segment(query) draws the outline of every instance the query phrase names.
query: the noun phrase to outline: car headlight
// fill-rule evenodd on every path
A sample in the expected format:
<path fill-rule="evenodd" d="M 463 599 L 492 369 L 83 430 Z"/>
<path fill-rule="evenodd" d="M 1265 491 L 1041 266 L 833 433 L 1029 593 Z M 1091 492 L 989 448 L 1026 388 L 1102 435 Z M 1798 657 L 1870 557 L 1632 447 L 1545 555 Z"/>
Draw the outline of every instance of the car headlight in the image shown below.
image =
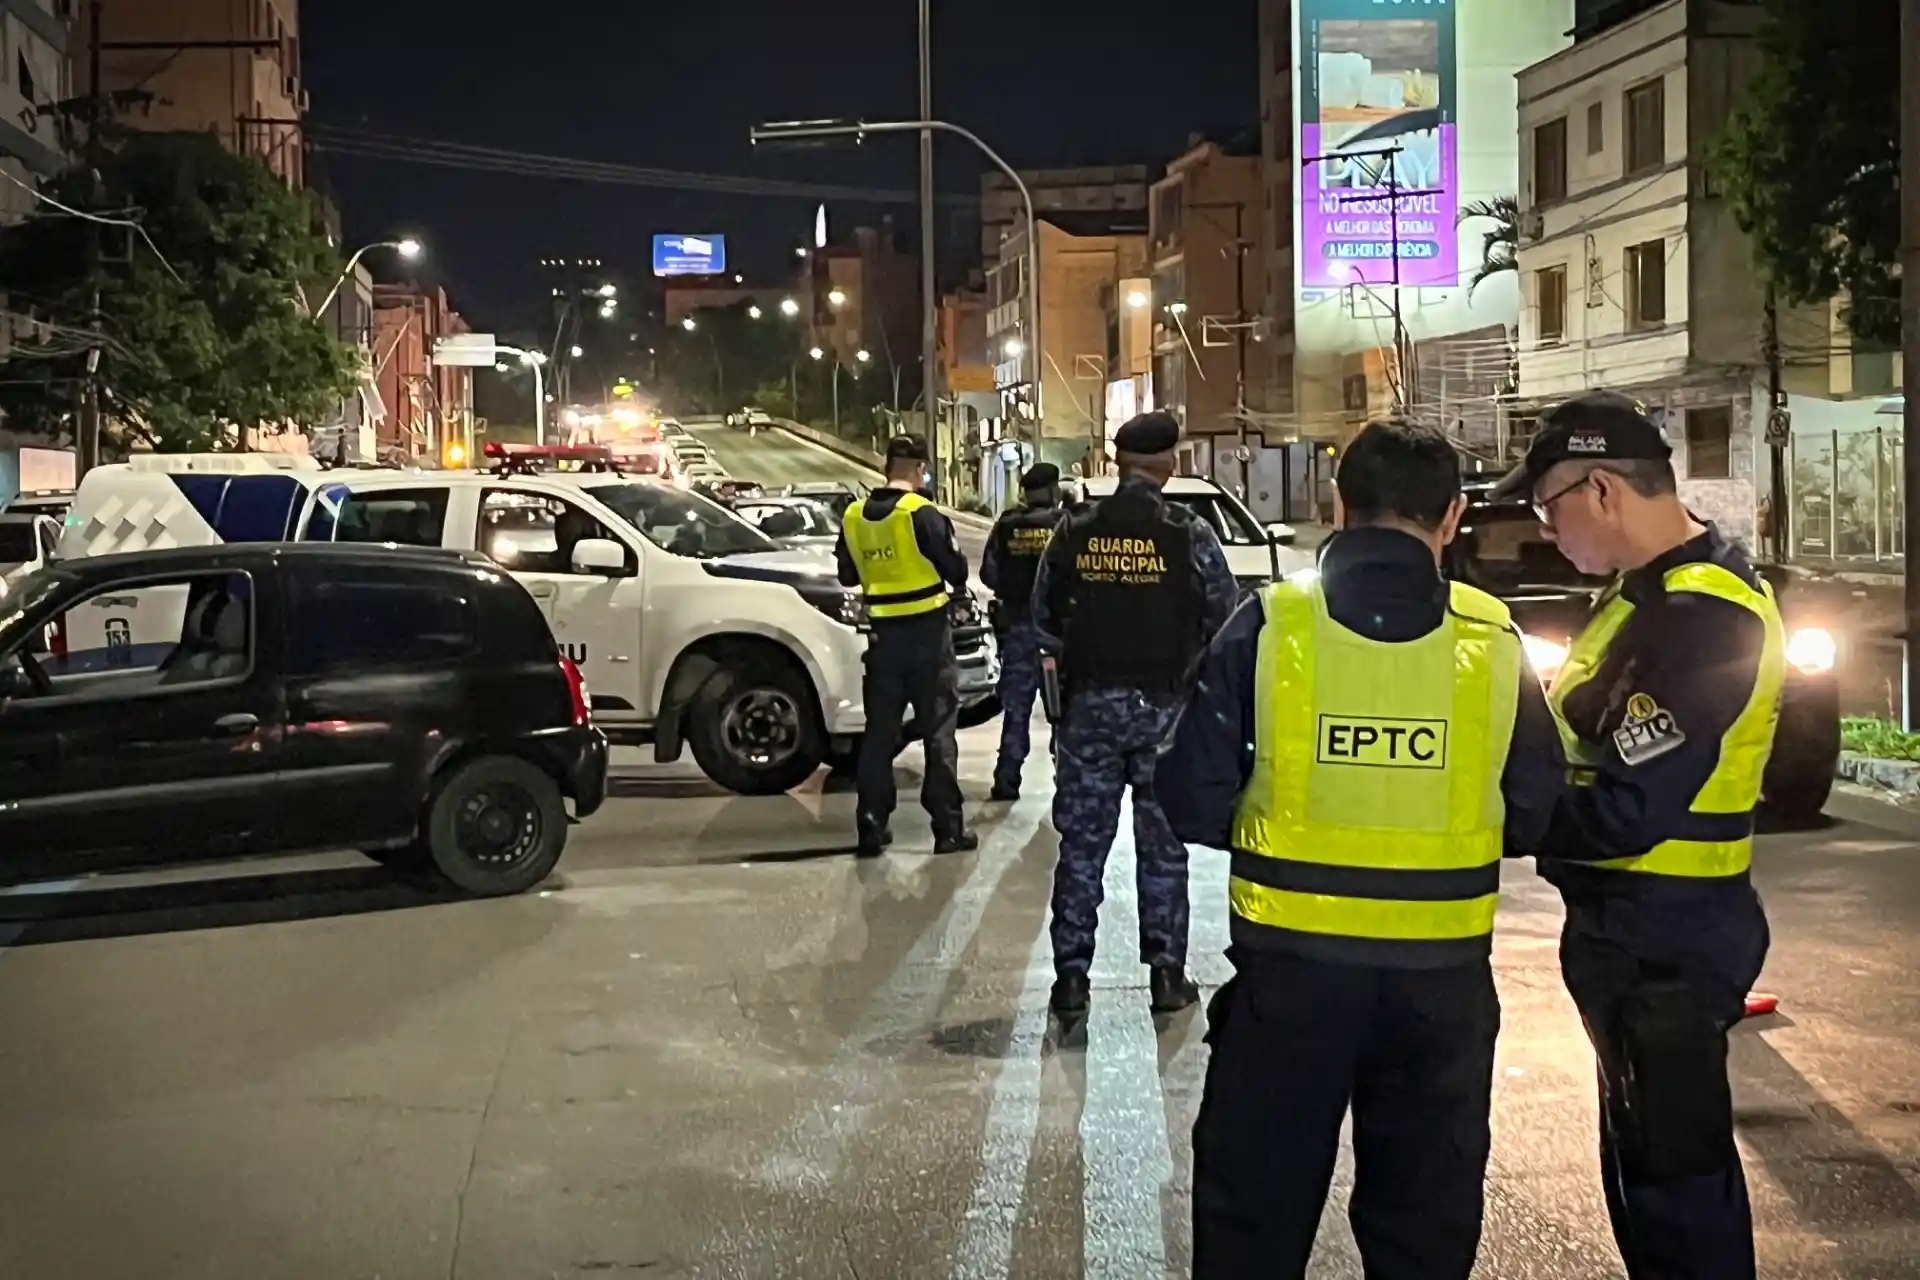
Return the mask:
<path fill-rule="evenodd" d="M 1531 667 L 1543 679 L 1551 679 L 1566 662 L 1569 652 L 1566 645 L 1535 635 L 1523 633 L 1522 638 L 1524 652 Z"/>
<path fill-rule="evenodd" d="M 1837 644 L 1831 633 L 1823 628 L 1812 627 L 1798 629 L 1791 634 L 1786 643 L 1785 656 L 1787 662 L 1804 673 L 1813 674 L 1833 670 L 1837 659 Z"/>
<path fill-rule="evenodd" d="M 847 626 L 858 628 L 867 622 L 865 605 L 860 593 L 835 582 L 797 588 L 802 597 L 812 606 L 832 620 Z"/>

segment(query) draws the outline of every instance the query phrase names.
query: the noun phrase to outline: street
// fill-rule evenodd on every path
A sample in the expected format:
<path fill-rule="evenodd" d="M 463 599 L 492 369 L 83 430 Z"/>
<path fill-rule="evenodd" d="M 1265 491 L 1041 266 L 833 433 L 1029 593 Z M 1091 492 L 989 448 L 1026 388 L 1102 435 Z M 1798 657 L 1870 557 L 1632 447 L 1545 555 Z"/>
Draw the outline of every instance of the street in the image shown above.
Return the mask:
<path fill-rule="evenodd" d="M 578 829 L 549 889 L 518 899 L 459 903 L 406 885 L 354 855 L 123 878 L 11 894 L 0 911 L 0 1005 L 9 1015 L 0 1078 L 0 1276 L 518 1280 L 573 1275 L 962 1277 L 1181 1276 L 1188 1252 L 1189 1134 L 1207 1059 L 1199 1009 L 1154 1029 L 1133 947 L 1133 864 L 1124 834 L 1109 867 L 1093 1012 L 1084 1049 L 1048 1045 L 1046 899 L 1055 846 L 1044 765 L 1029 765 L 1028 797 L 1012 807 L 984 805 L 995 730 L 963 735 L 963 775 L 984 842 L 979 854 L 932 859 L 925 815 L 904 807 L 894 854 L 868 864 L 851 859 L 851 795 L 729 798 L 691 772 L 623 761 L 615 800 Z M 1732 1067 L 1768 1277 L 1920 1278 L 1920 857 L 1913 818 L 1847 797 L 1829 830 L 1763 837 L 1757 865 L 1776 931 L 1765 987 L 1783 995 L 1782 1015 L 1737 1033 Z M 1482 1275 L 1501 1280 L 1617 1277 L 1596 1174 L 1592 1066 L 1556 967 L 1557 898 L 1525 865 L 1510 865 L 1496 959 L 1505 1008 Z M 1193 969 L 1210 990 L 1225 978 L 1225 856 L 1194 853 Z M 1336 1190 L 1315 1276 L 1359 1275 Z"/>

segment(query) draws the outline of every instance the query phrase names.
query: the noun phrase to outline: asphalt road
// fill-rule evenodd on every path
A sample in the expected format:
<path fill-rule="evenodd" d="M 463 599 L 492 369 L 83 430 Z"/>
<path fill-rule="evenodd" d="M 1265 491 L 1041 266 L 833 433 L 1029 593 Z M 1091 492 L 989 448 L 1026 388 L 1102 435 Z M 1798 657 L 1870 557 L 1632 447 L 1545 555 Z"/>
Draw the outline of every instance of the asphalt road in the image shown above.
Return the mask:
<path fill-rule="evenodd" d="M 825 482 L 834 483 L 856 482 L 868 488 L 880 483 L 882 477 L 874 471 L 840 457 L 823 448 L 782 430 L 762 428 L 752 437 L 743 430 L 714 425 L 690 424 L 690 430 L 711 446 L 716 458 L 732 475 L 770 485 Z M 977 570 L 991 522 L 958 512 L 953 518 L 960 545 Z"/>
<path fill-rule="evenodd" d="M 506 901 L 454 902 L 398 881 L 352 856 L 111 880 L 0 897 L 0 1151 L 0 1276 L 116 1280 L 529 1280 L 534 1277 L 1170 1277 L 1186 1273 L 1190 1139 L 1206 1058 L 1201 1010 L 1153 1025 L 1132 937 L 1136 912 L 1126 835 L 1111 863 L 1086 1046 L 1048 1042 L 1046 896 L 1055 847 L 1044 768 L 1031 767 L 1027 800 L 985 805 L 993 730 L 963 737 L 964 777 L 984 844 L 979 854 L 933 859 L 925 816 L 903 810 L 894 854 L 864 864 L 848 856 L 852 797 L 811 788 L 782 798 L 728 798 L 684 770 L 624 770 L 615 800 L 581 827 L 547 890 Z M 1920 824 L 1892 810 L 1842 800 L 1845 819 L 1815 834 L 1765 836 L 1757 865 L 1776 929 L 1765 985 L 1783 995 L 1783 1015 L 1739 1031 L 1731 1059 L 1767 1277 L 1896 1280 L 1920 1273 Z M 1556 972 L 1556 898 L 1518 863 L 1509 867 L 1496 959 L 1504 1004 L 1483 1276 L 1493 1280 L 1597 1280 L 1620 1275 L 1602 1214 L 1589 1051 Z M 1193 968 L 1210 989 L 1225 977 L 1224 856 L 1195 852 Z M 1314 1276 L 1360 1275 L 1342 1213 L 1351 1168 L 1343 1161 Z"/>

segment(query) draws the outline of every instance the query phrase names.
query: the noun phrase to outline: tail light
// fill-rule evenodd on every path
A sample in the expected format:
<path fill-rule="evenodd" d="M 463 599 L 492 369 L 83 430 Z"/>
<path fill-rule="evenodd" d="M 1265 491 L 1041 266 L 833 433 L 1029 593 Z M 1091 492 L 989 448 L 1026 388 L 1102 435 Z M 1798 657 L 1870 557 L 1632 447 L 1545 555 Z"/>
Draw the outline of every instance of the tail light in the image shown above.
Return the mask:
<path fill-rule="evenodd" d="M 577 727 L 587 726 L 591 719 L 591 701 L 584 677 L 578 665 L 569 657 L 561 656 L 560 665 L 566 680 L 571 703 L 572 723 Z"/>

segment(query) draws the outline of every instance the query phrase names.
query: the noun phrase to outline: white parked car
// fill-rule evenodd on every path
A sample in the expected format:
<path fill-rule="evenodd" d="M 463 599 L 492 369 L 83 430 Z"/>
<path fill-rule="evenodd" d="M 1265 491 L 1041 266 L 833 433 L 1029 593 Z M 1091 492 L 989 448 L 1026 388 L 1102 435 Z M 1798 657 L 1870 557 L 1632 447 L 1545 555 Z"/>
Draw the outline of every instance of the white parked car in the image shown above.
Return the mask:
<path fill-rule="evenodd" d="M 1242 501 L 1210 479 L 1190 476 L 1175 476 L 1164 488 L 1166 499 L 1190 508 L 1203 517 L 1219 537 L 1230 569 L 1243 586 L 1250 589 L 1300 569 L 1312 568 L 1316 559 L 1311 553 L 1294 549 L 1295 531 L 1288 525 L 1276 523 L 1263 526 Z M 1088 501 L 1111 495 L 1117 487 L 1117 477 L 1109 475 L 1089 478 L 1079 482 Z"/>

